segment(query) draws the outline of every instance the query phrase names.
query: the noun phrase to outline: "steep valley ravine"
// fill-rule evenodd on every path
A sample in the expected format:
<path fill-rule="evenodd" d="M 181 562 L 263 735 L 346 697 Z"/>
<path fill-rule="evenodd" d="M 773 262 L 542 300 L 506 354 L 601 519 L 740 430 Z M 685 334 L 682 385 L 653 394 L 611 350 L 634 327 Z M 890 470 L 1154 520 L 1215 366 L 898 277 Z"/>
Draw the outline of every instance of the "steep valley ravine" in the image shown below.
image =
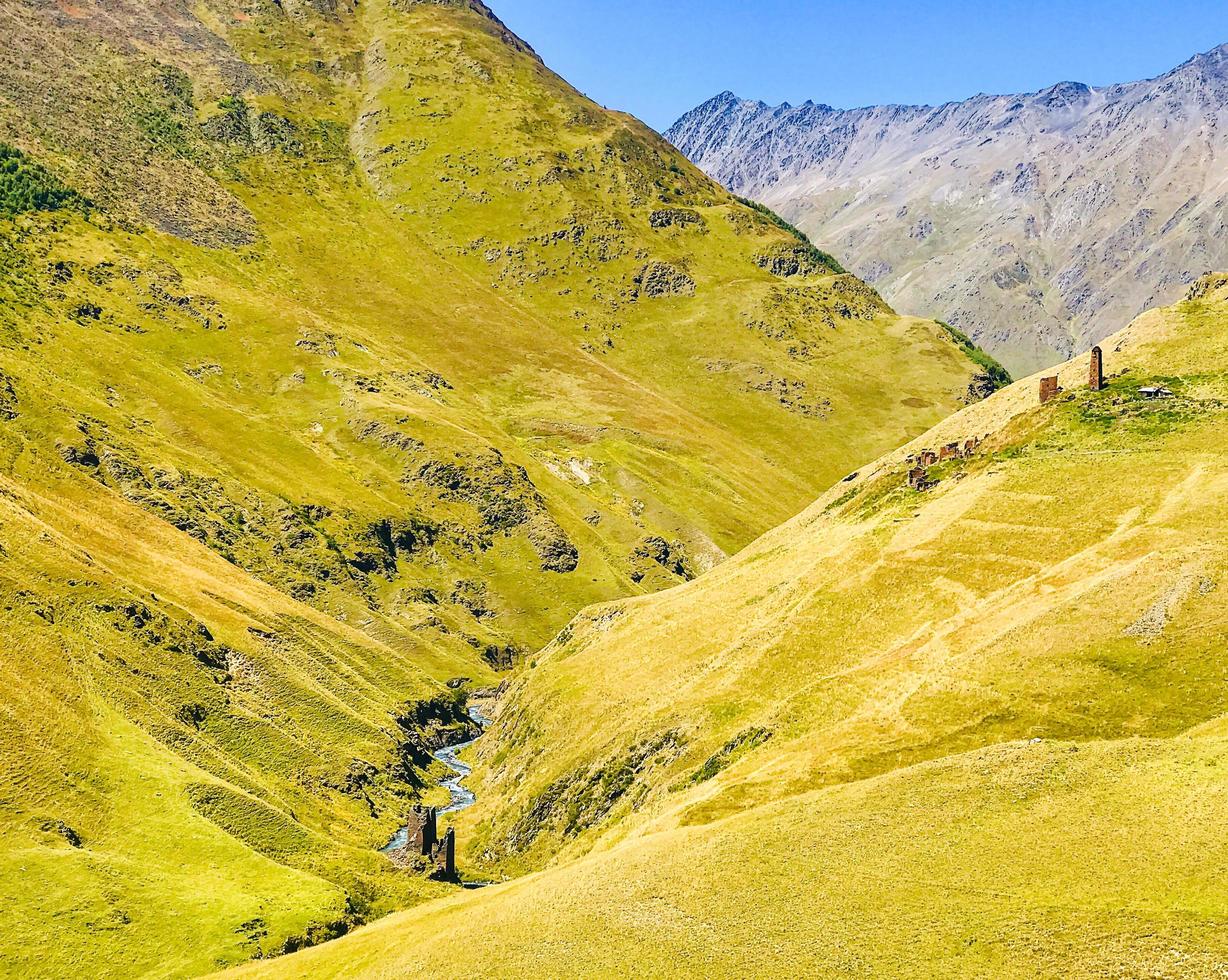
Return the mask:
<path fill-rule="evenodd" d="M 1228 48 L 1137 89 L 1064 88 L 944 110 L 780 110 L 720 98 L 676 138 L 707 166 L 750 133 L 747 161 L 789 173 L 786 135 L 833 190 L 803 201 L 741 169 L 719 184 L 649 126 L 580 93 L 480 0 L 0 0 L 0 757 L 0 979 L 500 977 L 1071 977 L 1228 977 L 1228 373 L 1228 271 L 1228 183 Z M 884 58 L 877 37 L 856 36 L 855 61 L 925 80 L 934 56 Z M 663 32 L 675 66 L 689 25 L 678 15 L 645 25 Z M 967 311 L 984 294 L 1007 326 Z M 1177 303 L 1130 317 L 1161 288 Z M 1011 382 L 1094 342 L 1101 348 Z M 850 240 L 856 210 L 876 233 Z"/>
<path fill-rule="evenodd" d="M 448 804 L 436 810 L 439 816 L 462 811 L 474 805 L 477 799 L 476 794 L 464 785 L 473 768 L 459 759 L 460 754 L 475 743 L 480 735 L 436 749 L 431 753 L 433 758 L 447 767 L 452 773 L 440 781 L 439 785 L 448 790 L 450 798 Z M 384 847 L 380 849 L 382 854 L 391 854 L 406 845 L 409 832 L 408 825 L 402 825 Z M 492 719 L 486 715 L 478 705 L 472 703 L 468 708 L 469 717 L 484 731 L 492 724 Z M 468 888 L 483 887 L 490 882 L 463 882 L 463 886 Z"/>

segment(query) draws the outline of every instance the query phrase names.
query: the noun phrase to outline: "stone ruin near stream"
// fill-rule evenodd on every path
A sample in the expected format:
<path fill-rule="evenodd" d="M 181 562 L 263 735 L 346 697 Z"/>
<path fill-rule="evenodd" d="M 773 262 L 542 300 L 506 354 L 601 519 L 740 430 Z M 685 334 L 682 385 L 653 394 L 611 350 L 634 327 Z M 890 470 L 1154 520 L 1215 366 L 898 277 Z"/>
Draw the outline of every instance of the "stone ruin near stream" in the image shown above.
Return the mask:
<path fill-rule="evenodd" d="M 403 845 L 388 852 L 393 861 L 405 867 L 426 864 L 433 869 L 430 877 L 439 880 L 453 882 L 458 880 L 455 862 L 455 833 L 452 827 L 448 828 L 442 839 L 438 837 L 436 808 L 417 805 L 410 812 L 407 822 L 407 839 Z"/>

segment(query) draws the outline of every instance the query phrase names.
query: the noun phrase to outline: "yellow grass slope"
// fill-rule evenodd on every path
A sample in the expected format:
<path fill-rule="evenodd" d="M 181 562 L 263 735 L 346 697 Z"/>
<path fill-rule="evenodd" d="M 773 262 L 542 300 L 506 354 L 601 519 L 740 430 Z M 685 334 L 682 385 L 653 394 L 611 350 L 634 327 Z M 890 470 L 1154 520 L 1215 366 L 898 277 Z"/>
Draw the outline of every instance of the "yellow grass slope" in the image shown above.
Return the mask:
<path fill-rule="evenodd" d="M 1107 347 L 1112 384 L 1101 394 L 1086 391 L 1086 357 L 1061 371 L 1069 395 L 1039 407 L 1032 378 L 945 422 L 912 448 L 977 434 L 984 439 L 974 457 L 934 468 L 939 485 L 921 495 L 903 486 L 902 451 L 885 458 L 700 581 L 654 596 L 586 612 L 513 689 L 482 752 L 486 814 L 481 847 L 509 867 L 554 862 L 542 873 L 381 923 L 350 938 L 264 968 L 264 975 L 387 975 L 446 962 L 482 975 L 611 975 L 643 963 L 643 973 L 734 976 L 775 974 L 1162 976 L 1219 976 L 1225 966 L 1224 891 L 1213 870 L 1224 860 L 1218 825 L 1228 784 L 1222 719 L 1228 710 L 1224 515 L 1228 513 L 1228 367 L 1221 342 L 1228 324 L 1226 279 L 1208 277 L 1184 304 L 1144 315 Z M 1176 396 L 1152 403 L 1138 392 L 1156 381 Z"/>
<path fill-rule="evenodd" d="M 735 201 L 640 123 L 592 104 L 551 72 L 481 4 L 267 0 L 13 2 L 0 4 L 0 624 L 6 681 L 0 700 L 0 974 L 187 975 L 319 940 L 445 889 L 397 869 L 377 851 L 415 800 L 439 800 L 427 748 L 467 724 L 453 679 L 484 687 L 591 603 L 670 586 L 718 562 L 788 515 L 855 462 L 922 430 L 961 404 L 976 366 L 934 323 L 896 315 L 869 289 L 768 217 Z"/>
<path fill-rule="evenodd" d="M 421 907 L 321 947 L 237 972 L 242 977 L 396 977 L 446 973 L 476 977 L 677 976 L 1085 977 L 1134 976 L 1177 978 L 1220 976 L 1228 951 L 1221 914 L 1228 897 L 1218 869 L 1228 856 L 1219 828 L 1227 799 L 1228 743 L 1218 739 L 1001 746 L 774 803 L 706 827 L 671 830 L 508 884 Z"/>
<path fill-rule="evenodd" d="M 0 719 L 0 902 L 8 913 L 0 970 L 7 975 L 68 975 L 86 968 L 95 976 L 192 974 L 336 931 L 338 925 L 447 891 L 397 871 L 373 849 L 387 839 L 410 801 L 415 753 L 397 754 L 416 737 L 392 716 L 441 693 L 427 674 L 433 652 L 410 656 L 284 596 L 127 502 L 63 480 L 37 493 L 6 476 L 0 482 L 4 601 L 0 610 L 6 693 Z"/>

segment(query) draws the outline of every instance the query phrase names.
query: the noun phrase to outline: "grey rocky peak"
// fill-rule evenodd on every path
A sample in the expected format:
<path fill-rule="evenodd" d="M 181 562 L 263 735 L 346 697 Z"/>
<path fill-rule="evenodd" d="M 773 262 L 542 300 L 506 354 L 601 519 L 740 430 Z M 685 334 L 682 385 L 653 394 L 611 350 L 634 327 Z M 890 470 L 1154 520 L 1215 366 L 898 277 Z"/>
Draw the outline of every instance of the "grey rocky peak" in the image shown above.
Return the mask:
<path fill-rule="evenodd" d="M 1204 270 L 1228 265 L 1228 45 L 1221 45 L 1154 79 L 1098 87 L 1067 80 L 1028 94 L 979 96 L 938 106 L 883 105 L 843 110 L 815 103 L 771 106 L 724 92 L 683 116 L 665 135 L 690 158 L 731 190 L 775 208 L 852 271 L 873 283 L 894 307 L 948 321 L 997 357 L 1017 376 L 1087 349 L 1147 308 L 1175 302 Z"/>

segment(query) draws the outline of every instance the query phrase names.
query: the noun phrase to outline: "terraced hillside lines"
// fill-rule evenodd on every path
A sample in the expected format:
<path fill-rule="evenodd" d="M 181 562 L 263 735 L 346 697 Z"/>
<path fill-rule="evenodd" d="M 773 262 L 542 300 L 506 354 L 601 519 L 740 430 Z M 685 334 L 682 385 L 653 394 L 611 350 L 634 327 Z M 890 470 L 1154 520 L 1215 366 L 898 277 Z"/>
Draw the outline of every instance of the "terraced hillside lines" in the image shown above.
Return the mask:
<path fill-rule="evenodd" d="M 451 962 L 500 975 L 604 975 L 626 956 L 650 974 L 736 975 L 857 969 L 890 975 L 1106 975 L 1213 976 L 1225 963 L 1222 890 L 1206 881 L 1224 780 L 1226 598 L 1223 515 L 1228 512 L 1228 469 L 1221 453 L 1228 419 L 1228 370 L 1221 343 L 1228 316 L 1228 277 L 1207 276 L 1179 306 L 1146 314 L 1107 344 L 1111 376 L 1104 392 L 1086 390 L 1087 356 L 1061 368 L 1059 399 L 1039 406 L 1034 377 L 967 409 L 832 488 L 808 510 L 692 584 L 584 611 L 512 686 L 479 750 L 470 858 L 507 871 L 543 868 L 519 881 L 399 918 L 263 972 L 270 975 L 379 975 Z M 982 439 L 972 455 L 930 466 L 931 490 L 908 488 L 906 456 L 973 436 Z M 1160 381 L 1174 394 L 1154 401 L 1141 392 Z M 498 921 L 498 944 L 475 925 Z"/>
<path fill-rule="evenodd" d="M 896 315 L 874 292 L 765 214 L 736 202 L 636 120 L 599 108 L 556 77 L 481 4 L 270 0 L 11 2 L 0 12 L 0 382 L 0 606 L 9 682 L 0 703 L 1 900 L 15 911 L 0 946 L 0 972 L 185 975 L 314 943 L 448 889 L 399 870 L 377 852 L 412 803 L 440 801 L 431 749 L 471 733 L 464 692 L 499 684 L 586 606 L 673 586 L 715 566 L 847 471 L 983 393 L 982 365 L 935 323 Z M 659 739 L 642 750 L 656 757 L 675 748 Z"/>
<path fill-rule="evenodd" d="M 3 901 L 10 917 L 0 963 L 7 974 L 65 975 L 85 966 L 98 975 L 131 975 L 135 972 L 197 973 L 313 933 L 375 910 L 355 905 L 347 893 L 390 907 L 430 893 L 430 888 L 392 874 L 369 852 L 403 808 L 406 789 L 375 772 L 398 761 L 390 709 L 408 699 L 434 696 L 434 687 L 416 666 L 256 581 L 123 501 L 68 482 L 45 498 L 3 481 L 5 698 L 0 720 L 0 796 L 3 802 Z M 56 922 L 56 942 L 46 944 L 48 921 Z"/>

